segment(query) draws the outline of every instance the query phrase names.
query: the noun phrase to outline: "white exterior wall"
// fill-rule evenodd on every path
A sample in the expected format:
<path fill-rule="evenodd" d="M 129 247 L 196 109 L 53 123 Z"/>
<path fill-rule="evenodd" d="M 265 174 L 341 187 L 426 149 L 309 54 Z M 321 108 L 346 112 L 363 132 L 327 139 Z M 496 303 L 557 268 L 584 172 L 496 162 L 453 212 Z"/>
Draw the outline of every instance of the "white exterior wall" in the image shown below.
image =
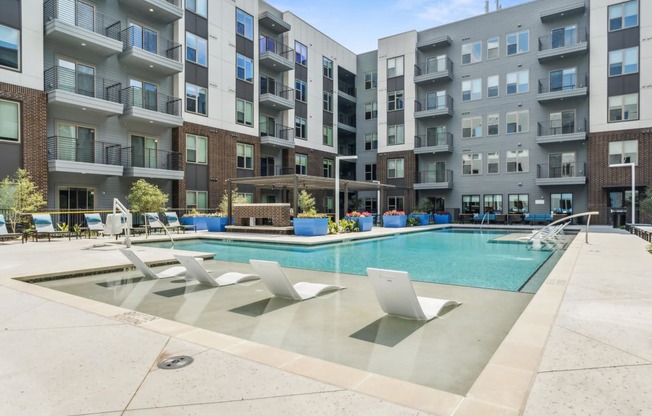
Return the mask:
<path fill-rule="evenodd" d="M 34 89 L 43 90 L 44 86 L 43 45 L 44 44 L 43 29 L 43 2 L 40 0 L 22 0 L 22 22 L 20 54 L 21 70 L 17 71 L 0 68 L 0 79 L 4 82 Z M 0 5 L 0 14 L 2 8 Z"/>

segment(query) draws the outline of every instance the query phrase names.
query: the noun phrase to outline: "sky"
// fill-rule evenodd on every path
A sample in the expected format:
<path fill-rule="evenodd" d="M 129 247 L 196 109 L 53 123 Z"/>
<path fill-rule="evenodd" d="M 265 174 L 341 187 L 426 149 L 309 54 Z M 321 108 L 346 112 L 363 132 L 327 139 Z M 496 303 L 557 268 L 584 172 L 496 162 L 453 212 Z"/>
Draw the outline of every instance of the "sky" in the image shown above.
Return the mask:
<path fill-rule="evenodd" d="M 336 41 L 357 54 L 377 49 L 377 39 L 412 30 L 419 31 L 483 14 L 485 9 L 485 0 L 313 0 L 265 0 L 272 6 L 282 11 L 290 11 Z M 500 5 L 505 8 L 525 3 L 532 0 L 500 0 Z M 495 10 L 495 0 L 489 0 L 490 11 Z"/>

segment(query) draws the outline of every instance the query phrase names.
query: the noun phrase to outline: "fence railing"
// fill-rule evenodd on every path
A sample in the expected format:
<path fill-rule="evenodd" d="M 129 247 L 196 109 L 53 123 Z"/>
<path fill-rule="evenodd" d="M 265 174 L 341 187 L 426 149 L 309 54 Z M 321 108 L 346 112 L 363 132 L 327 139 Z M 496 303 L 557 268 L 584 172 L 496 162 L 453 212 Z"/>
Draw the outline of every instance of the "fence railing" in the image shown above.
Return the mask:
<path fill-rule="evenodd" d="M 276 138 L 290 141 L 294 139 L 295 131 L 293 127 L 282 125 L 275 123 L 270 123 L 264 122 L 260 124 L 260 137 L 272 137 Z"/>
<path fill-rule="evenodd" d="M 586 167 L 586 163 L 576 163 L 573 162 L 569 163 L 561 163 L 560 165 L 538 164 L 537 167 L 537 178 L 540 179 L 556 178 L 577 177 L 583 177 L 587 176 Z"/>
<path fill-rule="evenodd" d="M 121 103 L 121 96 L 122 86 L 121 82 L 101 78 L 96 76 L 60 66 L 54 66 L 44 71 L 44 90 L 47 92 L 58 89 L 67 91 L 73 93 L 117 103 Z"/>
<path fill-rule="evenodd" d="M 346 82 L 342 81 L 338 81 L 338 90 L 345 93 L 350 96 L 355 97 L 356 97 L 356 90 L 355 86 Z"/>
<path fill-rule="evenodd" d="M 123 50 L 127 50 L 133 48 L 137 48 L 177 62 L 181 62 L 183 47 L 178 43 L 160 36 L 156 32 L 137 26 L 132 26 L 121 31 L 121 39 L 123 43 Z"/>
<path fill-rule="evenodd" d="M 582 43 L 587 42 L 588 36 L 588 30 L 584 27 L 580 27 L 576 29 L 569 29 L 553 31 L 553 33 L 539 37 L 538 47 L 539 45 L 539 51 L 543 51 L 553 49 L 572 46 Z"/>
<path fill-rule="evenodd" d="M 289 60 L 293 61 L 294 50 L 282 42 L 272 38 L 265 36 L 261 35 L 259 39 L 259 53 L 269 52 L 273 53 Z"/>
<path fill-rule="evenodd" d="M 57 20 L 85 29 L 116 40 L 120 40 L 120 33 L 122 29 L 122 23 L 118 18 L 101 13 L 95 11 L 94 7 L 82 2 L 74 0 L 46 0 L 43 5 L 43 11 L 44 25 L 50 21 Z"/>
<path fill-rule="evenodd" d="M 339 113 L 338 116 L 338 123 L 346 125 L 352 127 L 356 127 L 357 122 L 356 121 L 356 116 L 354 115 L 349 115 L 341 113 Z"/>
<path fill-rule="evenodd" d="M 416 174 L 415 181 L 417 183 L 423 184 L 432 183 L 452 183 L 453 174 L 452 170 L 446 169 L 439 169 L 435 170 L 418 171 L 414 173 Z"/>
<path fill-rule="evenodd" d="M 436 132 L 438 133 L 415 136 L 415 148 L 429 147 L 440 146 L 452 146 L 453 141 L 453 137 L 452 133 L 448 132 Z"/>
<path fill-rule="evenodd" d="M 448 108 L 451 112 L 453 108 L 453 99 L 449 94 L 444 96 L 438 96 L 428 97 L 420 101 L 415 99 L 415 112 L 442 109 Z"/>
<path fill-rule="evenodd" d="M 123 167 L 135 167 L 156 169 L 171 170 L 177 171 L 181 169 L 181 153 L 172 151 L 153 149 L 132 146 L 121 148 Z"/>
<path fill-rule="evenodd" d="M 414 75 L 417 76 L 435 73 L 444 71 L 448 71 L 453 72 L 453 63 L 451 59 L 447 57 L 441 58 L 433 58 L 415 65 L 415 71 Z"/>
<path fill-rule="evenodd" d="M 261 78 L 260 87 L 260 94 L 271 94 L 283 98 L 287 100 L 294 100 L 294 89 L 288 86 L 276 81 L 266 78 Z"/>
<path fill-rule="evenodd" d="M 121 156 L 121 144 L 98 141 L 91 139 L 83 139 L 60 136 L 51 136 L 47 138 L 47 154 L 48 160 L 62 160 L 120 166 L 122 165 Z"/>
<path fill-rule="evenodd" d="M 555 122 L 538 122 L 537 133 L 538 136 L 547 136 L 556 135 L 577 133 L 582 132 L 586 132 L 587 124 L 586 119 L 576 120 L 578 121 L 573 120 L 572 122 L 563 122 L 559 123 Z"/>
<path fill-rule="evenodd" d="M 568 74 L 557 77 L 542 78 L 538 82 L 538 92 L 543 93 L 574 90 L 574 89 L 583 88 L 588 86 L 588 76 L 585 74 Z"/>
<path fill-rule="evenodd" d="M 137 87 L 130 87 L 122 89 L 122 102 L 124 105 L 125 109 L 136 107 L 176 116 L 181 116 L 181 109 L 182 101 L 180 98 Z"/>

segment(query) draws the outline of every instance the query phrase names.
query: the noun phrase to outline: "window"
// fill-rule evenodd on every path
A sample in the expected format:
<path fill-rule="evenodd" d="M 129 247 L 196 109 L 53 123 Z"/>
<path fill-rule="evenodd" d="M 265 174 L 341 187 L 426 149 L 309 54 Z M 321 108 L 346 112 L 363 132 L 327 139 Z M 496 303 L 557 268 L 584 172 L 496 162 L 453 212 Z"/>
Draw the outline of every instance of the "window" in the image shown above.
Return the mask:
<path fill-rule="evenodd" d="M 239 9 L 236 8 L 237 34 L 253 41 L 253 17 L 247 13 Z"/>
<path fill-rule="evenodd" d="M 206 17 L 207 17 L 207 4 L 208 0 L 186 0 L 186 9 L 191 11 L 201 16 Z"/>
<path fill-rule="evenodd" d="M 506 36 L 507 51 L 507 55 L 513 55 L 528 52 L 529 50 L 529 31 L 524 31 L 513 33 Z"/>
<path fill-rule="evenodd" d="M 522 111 L 514 112 L 510 112 L 506 113 L 506 130 L 507 134 L 529 132 L 529 110 L 524 110 Z"/>
<path fill-rule="evenodd" d="M 130 22 L 129 27 L 128 45 L 134 47 L 156 54 L 158 50 L 158 35 L 156 31 L 136 23 Z"/>
<path fill-rule="evenodd" d="M 205 115 L 207 115 L 207 108 L 206 104 L 207 94 L 207 89 L 202 87 L 197 86 L 186 82 L 186 111 L 189 112 Z"/>
<path fill-rule="evenodd" d="M 207 40 L 199 36 L 189 32 L 186 32 L 186 61 L 195 63 L 203 66 L 207 66 Z"/>
<path fill-rule="evenodd" d="M 301 175 L 307 175 L 307 156 L 308 155 L 296 153 L 298 154 L 295 154 L 295 168 L 296 174 Z"/>
<path fill-rule="evenodd" d="M 253 82 L 253 60 L 240 54 L 237 54 L 237 78 L 249 82 Z"/>
<path fill-rule="evenodd" d="M 549 134 L 551 135 L 566 134 L 575 133 L 575 110 L 566 110 L 560 112 L 550 113 L 549 117 L 550 123 L 550 129 Z"/>
<path fill-rule="evenodd" d="M 447 55 L 439 55 L 441 56 L 432 57 L 428 58 L 426 62 L 426 73 L 429 74 L 448 70 L 447 65 Z"/>
<path fill-rule="evenodd" d="M 394 210 L 403 211 L 404 209 L 404 200 L 403 196 L 389 196 L 388 199 L 388 210 Z"/>
<path fill-rule="evenodd" d="M 327 196 L 326 199 L 325 203 L 327 211 L 328 212 L 333 212 L 334 210 L 334 198 L 331 196 Z"/>
<path fill-rule="evenodd" d="M 132 166 L 136 167 L 151 168 L 157 168 L 158 166 L 157 160 L 158 150 L 158 139 L 155 137 L 148 137 L 137 135 L 131 135 L 130 139 L 131 150 L 131 154 L 130 154 Z"/>
<path fill-rule="evenodd" d="M 552 92 L 573 89 L 577 88 L 577 79 L 576 68 L 567 68 L 567 69 L 551 71 L 550 74 L 550 91 Z"/>
<path fill-rule="evenodd" d="M 525 213 L 529 212 L 529 194 L 508 194 L 509 212 L 512 213 Z"/>
<path fill-rule="evenodd" d="M 487 117 L 487 135 L 490 136 L 498 135 L 499 133 L 499 129 L 500 115 L 498 114 L 488 114 Z"/>
<path fill-rule="evenodd" d="M 305 139 L 307 138 L 307 128 L 306 119 L 301 117 L 296 116 L 298 117 L 295 117 L 295 136 L 296 138 Z"/>
<path fill-rule="evenodd" d="M 480 195 L 462 195 L 462 213 L 468 214 L 471 213 L 480 213 Z"/>
<path fill-rule="evenodd" d="M 609 76 L 615 76 L 636 73 L 638 72 L 638 47 L 633 47 L 631 48 L 618 50 L 609 52 Z"/>
<path fill-rule="evenodd" d="M 572 207 L 573 193 L 554 193 L 550 195 L 550 206 L 551 212 L 561 214 L 572 214 Z"/>
<path fill-rule="evenodd" d="M 506 79 L 507 87 L 506 91 L 507 95 L 512 94 L 525 93 L 529 91 L 529 70 L 525 70 L 523 71 L 515 72 L 507 74 Z"/>
<path fill-rule="evenodd" d="M 377 119 L 377 102 L 372 102 L 374 103 L 366 103 L 365 106 L 365 120 Z"/>
<path fill-rule="evenodd" d="M 462 83 L 462 101 L 470 101 L 482 99 L 482 79 L 480 78 L 464 81 Z"/>
<path fill-rule="evenodd" d="M 404 65 L 403 56 L 387 59 L 387 78 L 402 76 L 404 73 Z"/>
<path fill-rule="evenodd" d="M 306 46 L 297 41 L 295 41 L 295 62 L 301 65 L 306 66 L 307 66 L 307 58 L 308 50 Z"/>
<path fill-rule="evenodd" d="M 365 150 L 372 150 L 377 149 L 377 133 L 367 133 L 369 134 L 365 134 Z"/>
<path fill-rule="evenodd" d="M 464 44 L 462 46 L 462 64 L 471 64 L 483 61 L 482 60 L 482 42 L 478 41 L 479 42 Z"/>
<path fill-rule="evenodd" d="M 253 126 L 253 103 L 240 99 L 236 99 L 236 123 L 241 124 L 248 126 Z"/>
<path fill-rule="evenodd" d="M 376 168 L 377 164 L 366 164 L 365 167 L 365 179 L 366 181 L 370 181 L 377 180 Z"/>
<path fill-rule="evenodd" d="M 462 175 L 478 175 L 482 174 L 482 153 L 476 153 L 474 154 L 462 154 Z"/>
<path fill-rule="evenodd" d="M 186 209 L 194 209 L 203 210 L 207 209 L 207 191 L 198 191 L 186 190 Z"/>
<path fill-rule="evenodd" d="M 638 94 L 631 94 L 627 95 L 609 97 L 609 122 L 625 121 L 630 120 L 636 120 L 639 118 L 638 109 Z"/>
<path fill-rule="evenodd" d="M 562 28 L 558 28 L 551 31 L 551 48 L 553 49 L 561 47 L 575 45 L 577 42 L 577 30 L 576 26 L 570 26 Z"/>
<path fill-rule="evenodd" d="M 498 97 L 499 95 L 499 77 L 500 76 L 496 75 L 495 76 L 491 76 L 487 77 L 487 97 L 490 98 Z"/>
<path fill-rule="evenodd" d="M 377 199 L 375 198 L 364 198 L 363 200 L 364 206 L 364 210 L 372 213 L 376 213 L 377 211 Z"/>
<path fill-rule="evenodd" d="M 398 90 L 400 91 L 396 91 L 388 92 L 388 111 L 391 111 L 403 109 L 403 90 Z"/>
<path fill-rule="evenodd" d="M 609 165 L 625 163 L 631 163 L 638 164 L 638 140 L 629 140 L 625 141 L 609 142 Z"/>
<path fill-rule="evenodd" d="M 323 159 L 323 176 L 327 178 L 333 178 L 334 176 L 334 164 L 333 166 L 334 161 L 331 159 Z"/>
<path fill-rule="evenodd" d="M 447 103 L 447 97 L 445 91 L 438 91 L 432 92 L 427 93 L 426 98 L 426 110 L 439 109 L 446 107 Z"/>
<path fill-rule="evenodd" d="M 203 136 L 199 136 L 192 134 L 186 134 L 186 160 L 188 163 L 192 163 L 207 164 L 207 137 Z"/>
<path fill-rule="evenodd" d="M 473 138 L 482 137 L 482 117 L 471 117 L 467 118 L 462 118 L 462 138 Z"/>
<path fill-rule="evenodd" d="M 399 158 L 397 159 L 388 159 L 388 178 L 404 178 L 404 158 Z"/>
<path fill-rule="evenodd" d="M 388 126 L 388 136 L 387 140 L 389 145 L 395 145 L 404 144 L 404 125 L 402 124 L 400 125 L 394 125 Z"/>
<path fill-rule="evenodd" d="M 333 100 L 332 93 L 328 92 L 323 92 L 323 110 L 330 112 L 333 112 Z"/>
<path fill-rule="evenodd" d="M 237 195 L 244 198 L 247 204 L 248 203 L 253 203 L 253 194 L 251 193 L 242 193 L 238 192 Z"/>
<path fill-rule="evenodd" d="M 505 170 L 509 173 L 525 172 L 529 172 L 529 150 L 518 150 L 516 151 L 507 151 L 506 154 L 507 169 Z"/>
<path fill-rule="evenodd" d="M 427 147 L 436 146 L 440 146 L 449 145 L 448 138 L 446 131 L 446 126 L 437 126 L 435 127 L 431 127 L 427 128 L 426 133 L 426 141 L 425 146 Z"/>
<path fill-rule="evenodd" d="M 499 153 L 497 152 L 488 152 L 487 155 L 487 173 L 490 174 L 498 174 L 499 172 Z"/>
<path fill-rule="evenodd" d="M 20 104 L 16 102 L 4 100 L 0 100 L 0 140 L 20 141 L 20 125 L 21 127 L 20 118 Z"/>
<path fill-rule="evenodd" d="M 555 153 L 549 154 L 549 170 L 548 174 L 550 178 L 575 177 L 575 153 L 571 152 L 566 153 Z"/>
<path fill-rule="evenodd" d="M 484 212 L 496 212 L 503 213 L 503 194 L 490 194 L 488 195 L 484 195 Z"/>
<path fill-rule="evenodd" d="M 323 57 L 323 73 L 324 77 L 331 79 L 333 78 L 333 62 L 330 58 Z"/>
<path fill-rule="evenodd" d="M 333 128 L 330 126 L 323 126 L 323 145 L 329 146 L 333 146 Z"/>
<path fill-rule="evenodd" d="M 237 143 L 237 168 L 248 169 L 253 169 L 253 146 L 247 144 Z"/>
<path fill-rule="evenodd" d="M 499 58 L 500 54 L 499 53 L 499 45 L 500 41 L 498 36 L 494 36 L 496 37 L 491 37 L 487 39 L 487 60 L 495 59 Z"/>
<path fill-rule="evenodd" d="M 638 0 L 633 0 L 610 6 L 608 11 L 609 17 L 609 31 L 613 31 L 638 26 Z"/>
<path fill-rule="evenodd" d="M 365 90 L 374 89 L 378 88 L 377 87 L 377 71 L 369 71 L 371 72 L 367 72 L 364 74 L 365 84 Z"/>
<path fill-rule="evenodd" d="M 305 82 L 301 80 L 297 79 L 295 81 L 295 96 L 296 100 L 304 102 L 306 102 L 307 92 L 307 86 Z"/>

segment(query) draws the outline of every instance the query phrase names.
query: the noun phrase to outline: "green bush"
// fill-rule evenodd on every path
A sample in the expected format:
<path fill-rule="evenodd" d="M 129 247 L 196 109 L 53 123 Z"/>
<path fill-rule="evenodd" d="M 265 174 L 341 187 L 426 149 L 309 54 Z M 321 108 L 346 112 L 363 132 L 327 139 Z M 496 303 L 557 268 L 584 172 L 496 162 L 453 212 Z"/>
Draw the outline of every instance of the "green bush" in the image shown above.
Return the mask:
<path fill-rule="evenodd" d="M 164 211 L 169 198 L 167 194 L 163 193 L 156 185 L 148 183 L 145 179 L 139 179 L 132 185 L 131 192 L 127 197 L 127 200 L 129 204 L 129 209 L 134 212 L 146 213 L 149 212 L 158 213 Z"/>

